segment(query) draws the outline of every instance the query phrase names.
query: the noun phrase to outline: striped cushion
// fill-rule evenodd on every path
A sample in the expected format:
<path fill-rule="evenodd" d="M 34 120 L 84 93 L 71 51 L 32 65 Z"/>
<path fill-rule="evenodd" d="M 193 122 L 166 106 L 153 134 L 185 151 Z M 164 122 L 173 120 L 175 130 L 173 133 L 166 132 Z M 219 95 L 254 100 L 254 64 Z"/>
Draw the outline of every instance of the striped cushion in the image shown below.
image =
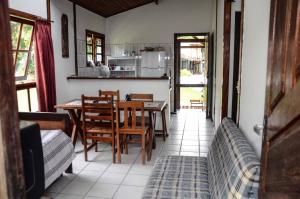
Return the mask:
<path fill-rule="evenodd" d="M 209 151 L 207 159 L 210 190 L 211 198 L 217 199 L 238 198 L 257 198 L 259 178 L 260 164 L 256 154 L 241 131 L 236 126 L 232 120 L 225 118 L 222 122 L 218 129 Z"/>
<path fill-rule="evenodd" d="M 193 199 L 197 198 L 204 199 L 210 199 L 209 187 L 208 183 L 207 160 L 206 158 L 198 157 L 172 156 L 160 157 L 156 162 L 153 170 L 144 191 L 143 199 Z"/>

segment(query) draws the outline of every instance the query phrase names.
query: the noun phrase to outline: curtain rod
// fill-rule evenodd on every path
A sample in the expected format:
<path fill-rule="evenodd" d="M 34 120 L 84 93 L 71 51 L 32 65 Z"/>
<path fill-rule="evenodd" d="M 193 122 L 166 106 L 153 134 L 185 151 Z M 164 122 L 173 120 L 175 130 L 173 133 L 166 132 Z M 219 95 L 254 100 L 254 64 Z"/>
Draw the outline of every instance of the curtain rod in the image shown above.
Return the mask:
<path fill-rule="evenodd" d="M 52 23 L 53 22 L 55 21 L 48 20 L 39 16 L 34 15 L 32 14 L 17 10 L 10 8 L 10 15 L 13 15 L 14 16 L 23 18 L 28 19 L 33 21 L 40 20 Z"/>

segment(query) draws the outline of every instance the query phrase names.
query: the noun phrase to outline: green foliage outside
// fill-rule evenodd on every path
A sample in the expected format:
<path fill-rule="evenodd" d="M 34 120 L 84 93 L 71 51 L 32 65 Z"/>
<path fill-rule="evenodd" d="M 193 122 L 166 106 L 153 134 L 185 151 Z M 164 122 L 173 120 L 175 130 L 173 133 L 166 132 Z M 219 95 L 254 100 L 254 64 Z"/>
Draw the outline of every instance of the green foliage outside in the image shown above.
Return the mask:
<path fill-rule="evenodd" d="M 181 69 L 180 74 L 181 77 L 186 77 L 194 75 L 188 70 L 186 69 Z"/>
<path fill-rule="evenodd" d="M 191 99 L 196 100 L 203 100 L 206 104 L 207 96 L 207 87 L 204 87 L 200 92 L 199 88 L 187 87 L 185 88 L 181 88 L 180 92 L 180 96 L 181 96 L 180 102 L 182 106 L 190 106 L 190 101 Z"/>
<path fill-rule="evenodd" d="M 27 65 L 28 53 L 30 49 L 30 44 L 33 32 L 33 26 L 31 25 L 23 24 L 23 27 L 20 22 L 11 21 L 11 26 L 12 46 L 14 51 L 13 54 L 14 61 L 16 58 L 16 63 L 15 76 L 23 76 L 25 75 L 26 65 Z M 34 79 L 35 73 L 34 49 L 32 47 L 31 51 L 29 58 L 27 75 L 28 79 Z M 18 52 L 17 57 L 16 56 L 16 50 L 26 50 L 22 52 Z M 18 41 L 19 43 L 19 49 L 18 46 Z M 21 34 L 20 36 L 20 32 L 21 30 Z M 33 47 L 34 45 L 31 46 Z"/>

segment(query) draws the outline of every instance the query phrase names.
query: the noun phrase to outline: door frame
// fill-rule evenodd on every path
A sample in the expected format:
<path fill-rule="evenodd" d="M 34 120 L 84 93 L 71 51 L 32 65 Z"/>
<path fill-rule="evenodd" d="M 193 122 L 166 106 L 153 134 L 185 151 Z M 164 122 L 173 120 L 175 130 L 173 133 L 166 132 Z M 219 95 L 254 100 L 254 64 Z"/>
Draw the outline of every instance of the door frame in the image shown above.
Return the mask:
<path fill-rule="evenodd" d="M 231 108 L 232 106 L 231 116 L 232 120 L 236 123 L 238 122 L 238 116 L 239 98 L 238 100 L 240 93 L 238 88 L 238 84 L 240 77 L 240 72 L 239 74 L 240 68 L 240 60 L 241 40 L 241 36 L 242 34 L 241 29 L 242 13 L 241 11 L 237 11 L 236 13 L 235 11 L 235 20 L 234 39 L 234 49 L 233 54 L 234 52 L 233 63 L 233 69 L 232 88 L 232 101 Z"/>
<path fill-rule="evenodd" d="M 180 64 L 180 45 L 181 41 L 177 39 L 180 36 L 207 36 L 208 48 L 208 65 L 207 84 L 207 104 L 210 104 L 209 108 L 212 109 L 212 98 L 209 94 L 212 90 L 211 79 L 212 81 L 213 75 L 213 69 L 211 65 L 212 61 L 213 54 L 211 43 L 211 37 L 210 33 L 174 33 L 174 109 L 175 113 L 179 108 L 180 110 L 180 76 L 179 78 L 180 72 L 179 68 Z M 211 119 L 212 115 L 212 110 L 208 110 L 208 108 L 206 108 L 206 117 Z M 199 84 L 195 85 L 194 84 L 190 85 L 185 85 L 185 87 L 200 87 L 205 85 L 203 84 Z M 197 39 L 193 40 L 190 40 L 191 41 L 199 42 L 201 39 L 197 40 Z M 189 42 L 189 40 L 184 40 L 187 42 Z"/>

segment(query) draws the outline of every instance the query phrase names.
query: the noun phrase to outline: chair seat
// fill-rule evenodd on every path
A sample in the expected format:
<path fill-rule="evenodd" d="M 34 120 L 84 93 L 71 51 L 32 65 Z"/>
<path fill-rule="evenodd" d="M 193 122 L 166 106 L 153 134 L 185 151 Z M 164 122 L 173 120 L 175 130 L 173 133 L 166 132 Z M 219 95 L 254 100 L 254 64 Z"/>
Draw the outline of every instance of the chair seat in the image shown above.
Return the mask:
<path fill-rule="evenodd" d="M 166 156 L 158 159 L 155 164 L 143 194 L 143 199 L 178 199 L 176 198 L 185 199 L 210 199 L 210 196 L 208 179 L 207 158 L 203 157 L 172 156 Z"/>

